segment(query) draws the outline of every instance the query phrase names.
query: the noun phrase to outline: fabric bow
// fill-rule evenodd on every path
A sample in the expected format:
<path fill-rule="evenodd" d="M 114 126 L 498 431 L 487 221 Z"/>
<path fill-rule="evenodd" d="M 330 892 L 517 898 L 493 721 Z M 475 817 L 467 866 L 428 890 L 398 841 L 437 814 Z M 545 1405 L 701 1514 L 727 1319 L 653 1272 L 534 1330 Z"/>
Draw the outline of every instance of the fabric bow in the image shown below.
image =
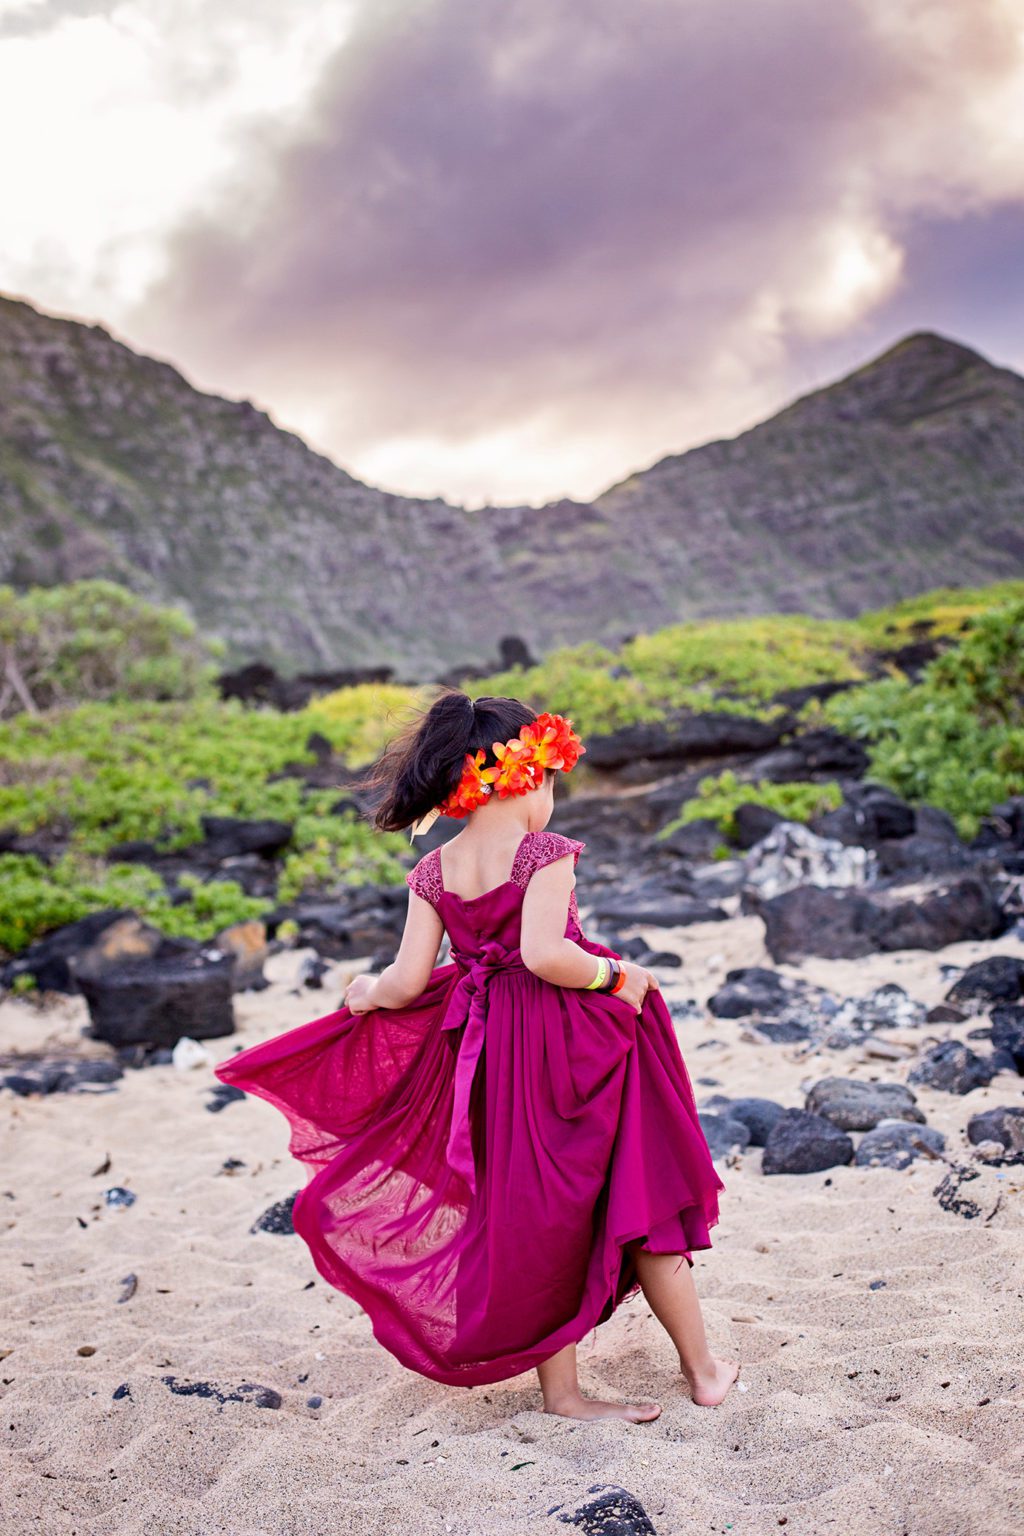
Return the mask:
<path fill-rule="evenodd" d="M 495 940 L 484 943 L 478 956 L 464 957 L 453 951 L 451 956 L 459 965 L 468 967 L 453 989 L 441 1028 L 451 1030 L 466 1026 L 459 1048 L 455 1074 L 451 1130 L 446 1149 L 447 1164 L 462 1176 L 471 1191 L 475 1193 L 476 1185 L 469 1114 L 471 1092 L 486 1033 L 488 983 L 496 974 L 526 969 L 519 949 L 506 947 Z"/>

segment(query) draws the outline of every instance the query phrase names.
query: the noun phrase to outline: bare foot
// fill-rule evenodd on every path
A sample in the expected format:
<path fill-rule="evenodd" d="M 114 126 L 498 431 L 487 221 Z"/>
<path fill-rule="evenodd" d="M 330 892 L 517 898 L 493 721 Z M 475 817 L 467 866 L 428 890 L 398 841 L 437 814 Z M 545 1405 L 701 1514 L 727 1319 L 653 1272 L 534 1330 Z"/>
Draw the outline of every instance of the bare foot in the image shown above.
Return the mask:
<path fill-rule="evenodd" d="M 721 1403 L 738 1377 L 740 1369 L 740 1361 L 711 1356 L 712 1369 L 693 1374 L 684 1369 L 691 1391 L 692 1400 L 696 1405 L 714 1407 Z"/>
<path fill-rule="evenodd" d="M 546 1404 L 542 1411 L 585 1420 L 592 1420 L 619 1417 L 631 1422 L 644 1422 L 657 1418 L 662 1410 L 660 1404 L 652 1400 L 645 1400 L 635 1403 L 617 1403 L 608 1401 L 587 1399 L 581 1396 Z"/>

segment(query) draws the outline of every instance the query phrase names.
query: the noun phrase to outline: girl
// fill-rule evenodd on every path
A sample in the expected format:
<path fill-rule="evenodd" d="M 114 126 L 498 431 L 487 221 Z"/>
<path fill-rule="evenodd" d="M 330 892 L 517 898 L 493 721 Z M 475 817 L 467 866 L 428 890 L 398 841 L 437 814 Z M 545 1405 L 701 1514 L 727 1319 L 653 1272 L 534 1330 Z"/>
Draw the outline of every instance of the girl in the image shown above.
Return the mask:
<path fill-rule="evenodd" d="M 662 1409 L 656 1401 L 616 1402 L 584 1398 L 577 1378 L 576 1343 L 640 1289 L 672 1340 L 694 1404 L 718 1405 L 739 1373 L 739 1363 L 710 1353 L 693 1280 L 691 1250 L 708 1248 L 723 1183 L 713 1166 L 669 1013 L 652 973 L 581 933 L 574 890 L 574 865 L 586 843 L 548 831 L 556 772 L 569 772 L 585 749 L 568 719 L 534 712 L 515 699 L 443 690 L 423 717 L 390 743 L 365 785 L 384 791 L 373 818 L 378 830 L 424 829 L 439 813 L 467 821 L 459 836 L 424 855 L 406 877 L 410 892 L 406 926 L 395 960 L 378 975 L 356 975 L 339 1010 L 236 1055 L 216 1069 L 218 1078 L 267 1099 L 289 1118 L 292 1154 L 309 1168 L 308 1182 L 294 1202 L 293 1220 L 322 1276 L 364 1308 L 378 1341 L 409 1368 L 440 1382 L 467 1386 L 504 1380 L 536 1367 L 546 1412 L 580 1418 L 655 1419 Z M 435 965 L 446 930 L 450 963 Z"/>

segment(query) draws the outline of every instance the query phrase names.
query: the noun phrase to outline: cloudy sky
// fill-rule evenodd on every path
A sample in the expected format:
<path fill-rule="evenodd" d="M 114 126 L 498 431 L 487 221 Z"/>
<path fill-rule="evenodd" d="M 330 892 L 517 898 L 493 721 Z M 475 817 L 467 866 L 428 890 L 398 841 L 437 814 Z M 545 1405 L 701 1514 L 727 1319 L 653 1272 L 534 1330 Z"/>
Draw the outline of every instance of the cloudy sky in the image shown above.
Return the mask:
<path fill-rule="evenodd" d="M 252 399 L 358 477 L 389 490 L 477 505 L 588 497 L 667 454 L 746 429 L 795 397 L 860 365 L 913 329 L 934 329 L 1024 372 L 1024 0 L 329 0 L 0 0 L 0 289 L 54 312 L 100 321 L 129 344 L 175 362 L 196 386 Z"/>

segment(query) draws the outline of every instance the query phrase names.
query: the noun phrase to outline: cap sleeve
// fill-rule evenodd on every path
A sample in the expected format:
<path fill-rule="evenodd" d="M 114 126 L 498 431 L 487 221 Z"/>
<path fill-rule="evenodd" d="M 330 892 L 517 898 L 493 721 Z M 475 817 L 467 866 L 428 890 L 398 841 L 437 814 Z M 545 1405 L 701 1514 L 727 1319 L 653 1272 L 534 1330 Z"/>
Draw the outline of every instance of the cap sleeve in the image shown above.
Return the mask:
<path fill-rule="evenodd" d="M 435 848 L 421 858 L 405 876 L 405 882 L 415 893 L 432 905 L 436 904 L 442 892 L 440 869 L 440 850 Z"/>
<path fill-rule="evenodd" d="M 542 831 L 532 835 L 524 844 L 516 875 L 516 882 L 524 886 L 535 871 L 572 852 L 575 867 L 581 850 L 586 846 L 585 842 L 557 833 Z"/>

